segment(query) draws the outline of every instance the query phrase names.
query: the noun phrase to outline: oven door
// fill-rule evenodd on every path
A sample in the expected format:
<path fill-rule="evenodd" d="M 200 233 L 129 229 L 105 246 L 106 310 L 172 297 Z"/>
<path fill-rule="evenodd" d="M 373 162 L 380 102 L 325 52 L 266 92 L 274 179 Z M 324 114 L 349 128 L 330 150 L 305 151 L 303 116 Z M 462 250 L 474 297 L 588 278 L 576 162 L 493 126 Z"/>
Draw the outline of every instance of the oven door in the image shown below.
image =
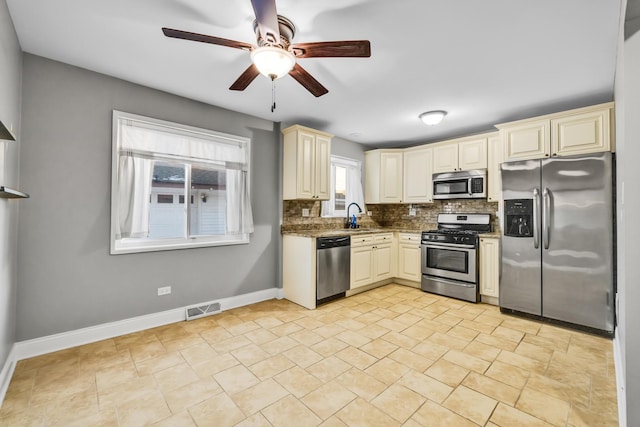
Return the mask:
<path fill-rule="evenodd" d="M 421 262 L 422 274 L 425 275 L 444 278 L 472 283 L 477 283 L 476 258 L 476 247 L 472 245 L 446 244 L 440 243 L 423 243 Z"/>

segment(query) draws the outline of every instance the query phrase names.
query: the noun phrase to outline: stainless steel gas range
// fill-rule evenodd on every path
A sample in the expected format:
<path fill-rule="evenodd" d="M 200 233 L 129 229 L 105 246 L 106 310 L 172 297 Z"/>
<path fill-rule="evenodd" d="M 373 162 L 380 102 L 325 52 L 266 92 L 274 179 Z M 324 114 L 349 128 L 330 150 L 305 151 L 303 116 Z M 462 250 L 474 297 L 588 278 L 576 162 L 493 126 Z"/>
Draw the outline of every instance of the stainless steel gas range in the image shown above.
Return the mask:
<path fill-rule="evenodd" d="M 421 246 L 422 253 L 421 262 L 422 275 L 421 286 L 422 290 L 429 292 L 473 302 L 479 302 L 478 243 L 478 233 L 491 231 L 491 214 L 438 214 L 438 230 L 422 231 Z"/>

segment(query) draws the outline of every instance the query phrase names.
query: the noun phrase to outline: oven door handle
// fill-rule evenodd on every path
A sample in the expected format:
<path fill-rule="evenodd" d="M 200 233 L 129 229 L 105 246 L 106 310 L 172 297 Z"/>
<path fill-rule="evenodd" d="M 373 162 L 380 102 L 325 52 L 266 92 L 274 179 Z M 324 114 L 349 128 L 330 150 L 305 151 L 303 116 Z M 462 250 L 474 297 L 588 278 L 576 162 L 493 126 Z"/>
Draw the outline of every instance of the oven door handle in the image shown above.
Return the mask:
<path fill-rule="evenodd" d="M 475 249 L 476 247 L 475 245 L 459 244 L 453 244 L 449 245 L 445 244 L 437 244 L 427 243 L 429 244 L 424 244 L 422 245 L 426 248 L 445 249 L 457 249 L 455 248 L 464 249 Z"/>

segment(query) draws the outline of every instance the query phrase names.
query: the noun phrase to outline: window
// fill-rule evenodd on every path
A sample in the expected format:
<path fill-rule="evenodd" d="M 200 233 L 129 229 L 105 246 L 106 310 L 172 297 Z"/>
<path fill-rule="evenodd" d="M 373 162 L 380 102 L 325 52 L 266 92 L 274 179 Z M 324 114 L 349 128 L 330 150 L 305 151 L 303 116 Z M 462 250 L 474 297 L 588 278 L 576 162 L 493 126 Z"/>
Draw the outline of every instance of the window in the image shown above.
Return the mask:
<path fill-rule="evenodd" d="M 331 193 L 329 201 L 322 202 L 322 216 L 327 217 L 346 217 L 347 213 L 346 211 L 350 203 L 355 202 L 365 211 L 363 192 L 361 180 L 361 165 L 359 161 L 335 156 L 331 156 Z M 351 213 L 358 213 L 357 209 L 352 208 Z"/>
<path fill-rule="evenodd" d="M 232 244 L 248 243 L 253 227 L 252 214 L 249 197 L 249 139 L 115 111 L 113 117 L 114 130 L 113 135 L 111 253 L 116 254 Z"/>

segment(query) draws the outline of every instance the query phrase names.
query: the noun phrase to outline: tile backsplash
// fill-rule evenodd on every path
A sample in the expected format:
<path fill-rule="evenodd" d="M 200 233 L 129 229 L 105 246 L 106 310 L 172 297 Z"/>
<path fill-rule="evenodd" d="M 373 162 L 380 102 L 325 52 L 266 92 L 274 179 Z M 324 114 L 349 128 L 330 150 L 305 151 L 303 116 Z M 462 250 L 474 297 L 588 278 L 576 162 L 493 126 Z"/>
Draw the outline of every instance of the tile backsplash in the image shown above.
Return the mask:
<path fill-rule="evenodd" d="M 462 200 L 436 201 L 429 204 L 371 204 L 366 206 L 367 210 L 371 212 L 371 217 L 363 213 L 357 220 L 362 227 L 372 228 L 377 227 L 391 227 L 410 230 L 428 230 L 436 227 L 438 213 L 490 213 L 492 217 L 492 226 L 495 231 L 499 230 L 498 202 L 488 202 L 484 200 Z M 321 218 L 321 201 L 288 200 L 284 202 L 282 231 L 292 231 L 308 229 L 332 229 L 343 228 L 346 218 Z M 302 209 L 309 209 L 309 217 L 302 217 Z M 416 211 L 414 216 L 410 216 L 410 206 Z"/>

